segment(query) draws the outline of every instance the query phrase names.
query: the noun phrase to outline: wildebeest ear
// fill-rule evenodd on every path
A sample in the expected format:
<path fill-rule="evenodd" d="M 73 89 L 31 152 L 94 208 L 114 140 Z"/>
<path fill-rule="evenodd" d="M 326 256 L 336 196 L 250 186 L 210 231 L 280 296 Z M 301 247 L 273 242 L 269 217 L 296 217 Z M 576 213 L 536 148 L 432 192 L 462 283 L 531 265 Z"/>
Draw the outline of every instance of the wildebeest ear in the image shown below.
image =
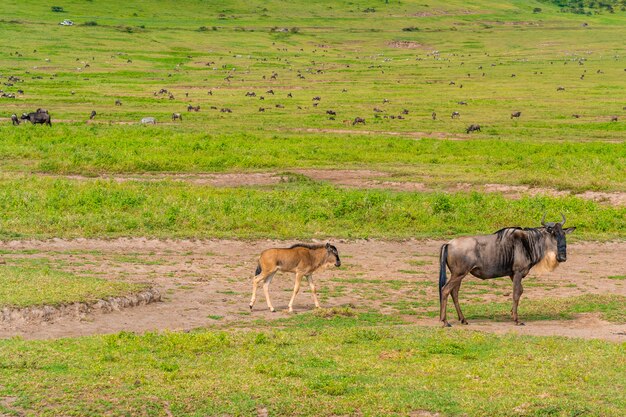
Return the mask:
<path fill-rule="evenodd" d="M 328 241 L 325 246 L 328 250 L 329 249 L 331 245 L 330 244 Z"/>
<path fill-rule="evenodd" d="M 563 230 L 564 234 L 568 234 L 572 232 L 577 228 L 575 227 L 569 227 L 571 228 L 567 228 Z"/>

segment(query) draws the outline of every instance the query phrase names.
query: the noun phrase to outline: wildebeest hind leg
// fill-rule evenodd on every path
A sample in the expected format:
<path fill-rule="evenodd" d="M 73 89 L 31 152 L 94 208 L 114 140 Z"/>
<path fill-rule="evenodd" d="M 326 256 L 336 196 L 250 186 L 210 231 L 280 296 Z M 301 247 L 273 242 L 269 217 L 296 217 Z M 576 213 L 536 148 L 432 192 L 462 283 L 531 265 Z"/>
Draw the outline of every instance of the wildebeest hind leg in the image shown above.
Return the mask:
<path fill-rule="evenodd" d="M 320 304 L 317 297 L 315 283 L 314 285 L 313 276 L 311 275 L 307 275 L 306 278 L 309 284 L 311 291 L 313 300 L 316 308 L 320 308 Z"/>
<path fill-rule="evenodd" d="M 451 293 L 459 321 L 463 324 L 467 325 L 468 323 L 463 314 L 461 310 L 458 298 L 458 296 L 462 280 L 459 280 L 458 285 L 457 285 L 452 289 Z"/>
<path fill-rule="evenodd" d="M 269 293 L 269 286 L 275 273 L 276 272 L 273 272 L 265 278 L 264 285 L 263 283 L 263 288 L 266 299 L 267 305 L 269 309 L 271 312 L 275 312 L 275 310 L 271 302 L 271 301 Z"/>
<path fill-rule="evenodd" d="M 451 327 L 450 323 L 447 320 L 447 301 L 448 297 L 452 291 L 455 287 L 460 286 L 461 281 L 467 273 L 466 272 L 462 274 L 453 274 L 450 280 L 444 285 L 442 289 L 440 311 L 440 320 L 443 324 L 444 327 Z"/>

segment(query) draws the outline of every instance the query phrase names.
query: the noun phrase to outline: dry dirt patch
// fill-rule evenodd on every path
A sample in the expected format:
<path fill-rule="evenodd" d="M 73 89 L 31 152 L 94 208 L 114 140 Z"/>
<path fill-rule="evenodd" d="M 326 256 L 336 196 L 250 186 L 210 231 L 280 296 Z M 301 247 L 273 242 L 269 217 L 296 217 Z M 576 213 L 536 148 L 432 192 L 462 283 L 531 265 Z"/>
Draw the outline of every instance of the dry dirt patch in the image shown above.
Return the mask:
<path fill-rule="evenodd" d="M 272 241 L 205 240 L 201 241 L 132 239 L 98 240 L 79 239 L 70 241 L 54 239 L 47 241 L 17 241 L 0 243 L 3 259 L 8 265 L 24 258 L 42 257 L 59 262 L 55 267 L 77 273 L 95 274 L 103 278 L 152 283 L 162 294 L 163 302 L 107 313 L 93 312 L 79 319 L 73 316 L 61 317 L 46 323 L 0 324 L 0 337 L 21 336 L 34 339 L 67 337 L 128 331 L 188 330 L 198 327 L 253 327 L 256 319 L 270 320 L 290 316 L 285 311 L 292 290 L 293 276 L 289 274 L 279 275 L 272 281 L 271 294 L 277 313 L 270 313 L 261 294 L 253 311 L 249 311 L 250 288 L 258 254 L 265 248 L 285 246 L 295 242 Z M 412 240 L 399 242 L 370 240 L 336 241 L 343 263 L 342 269 L 330 269 L 315 276 L 323 307 L 330 307 L 352 304 L 358 309 L 374 309 L 383 313 L 399 314 L 389 303 L 427 301 L 437 303 L 438 252 L 442 241 Z M 568 261 L 553 272 L 542 276 L 529 276 L 520 309 L 522 317 L 524 300 L 565 297 L 586 294 L 626 294 L 623 280 L 608 279 L 614 275 L 622 275 L 626 265 L 626 257 L 614 255 L 626 253 L 626 242 L 608 243 L 574 243 L 569 245 Z M 607 323 L 592 315 L 585 315 L 570 321 L 529 321 L 525 327 L 516 327 L 512 323 L 470 319 L 468 329 L 483 330 L 492 332 L 571 336 L 623 341 L 626 333 L 626 324 Z M 468 282 L 481 282 L 474 278 L 467 278 L 461 291 L 461 304 L 492 301 L 509 302 L 511 282 L 507 279 L 491 280 L 487 286 L 476 287 Z M 307 287 L 299 295 L 294 306 L 297 313 L 311 310 L 313 304 Z M 420 325 L 439 326 L 436 319 L 415 319 L 404 317 Z"/>

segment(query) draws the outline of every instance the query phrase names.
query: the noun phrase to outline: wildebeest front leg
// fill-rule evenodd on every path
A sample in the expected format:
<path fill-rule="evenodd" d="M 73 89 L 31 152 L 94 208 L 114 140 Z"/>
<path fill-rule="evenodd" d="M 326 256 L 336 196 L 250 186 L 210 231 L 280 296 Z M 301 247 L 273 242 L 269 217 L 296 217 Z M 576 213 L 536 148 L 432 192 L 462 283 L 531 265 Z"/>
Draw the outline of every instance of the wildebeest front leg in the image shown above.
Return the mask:
<path fill-rule="evenodd" d="M 309 284 L 311 291 L 314 303 L 316 308 L 320 308 L 320 304 L 317 297 L 315 283 L 314 285 L 313 276 L 311 275 L 307 275 L 306 278 Z"/>
<path fill-rule="evenodd" d="M 302 274 L 297 272 L 296 275 L 294 287 L 292 296 L 290 301 L 288 307 L 289 312 L 293 312 L 293 303 L 298 292 L 299 292 L 301 281 L 303 275 Z"/>
<path fill-rule="evenodd" d="M 522 281 L 523 275 L 519 274 L 515 274 L 512 279 L 513 283 L 513 296 L 512 317 L 513 321 L 518 325 L 524 325 L 524 323 L 518 320 L 518 306 L 520 298 L 523 292 Z"/>
<path fill-rule="evenodd" d="M 458 298 L 458 296 L 461 284 L 461 280 L 452 290 L 451 293 L 452 297 L 458 317 L 459 321 L 463 324 L 467 325 L 468 323 L 463 314 L 461 310 Z"/>

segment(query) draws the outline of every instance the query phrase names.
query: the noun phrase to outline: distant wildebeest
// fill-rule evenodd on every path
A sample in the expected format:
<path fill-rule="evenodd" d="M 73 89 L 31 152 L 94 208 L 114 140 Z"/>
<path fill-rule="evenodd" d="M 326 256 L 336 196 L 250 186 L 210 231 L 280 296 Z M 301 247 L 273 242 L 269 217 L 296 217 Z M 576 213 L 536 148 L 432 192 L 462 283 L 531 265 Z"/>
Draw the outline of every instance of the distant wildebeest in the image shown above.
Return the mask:
<path fill-rule="evenodd" d="M 452 119 L 457 118 L 461 117 L 460 116 L 460 113 L 456 111 L 454 111 L 453 113 L 452 111 L 451 117 Z"/>
<path fill-rule="evenodd" d="M 265 110 L 265 108 L 261 107 L 259 107 L 258 111 L 260 112 L 264 112 Z"/>
<path fill-rule="evenodd" d="M 293 97 L 292 93 L 288 93 L 287 96 L 288 98 L 292 98 Z"/>
<path fill-rule="evenodd" d="M 565 88 L 561 86 L 560 85 L 557 89 L 557 91 L 565 91 Z"/>
<path fill-rule="evenodd" d="M 511 119 L 515 118 L 519 118 L 521 116 L 521 112 L 519 111 L 515 112 L 513 112 L 510 117 Z"/>
<path fill-rule="evenodd" d="M 337 248 L 329 243 L 319 245 L 295 244 L 288 248 L 268 249 L 262 252 L 259 258 L 252 284 L 252 297 L 249 305 L 252 310 L 256 300 L 256 292 L 259 284 L 263 281 L 263 289 L 268 307 L 271 312 L 276 312 L 269 297 L 269 286 L 276 272 L 292 272 L 296 275 L 293 293 L 288 306 L 289 312 L 293 312 L 293 302 L 299 290 L 302 278 L 305 277 L 308 281 L 316 308 L 320 308 L 312 275 L 318 269 L 334 265 L 338 268 L 341 264 Z"/>
<path fill-rule="evenodd" d="M 232 110 L 228 108 L 222 108 L 221 107 L 220 112 L 227 113 L 232 113 Z"/>
<path fill-rule="evenodd" d="M 469 134 L 470 132 L 477 131 L 481 131 L 481 129 L 480 125 L 471 124 L 471 125 L 467 127 L 466 132 L 467 133 Z"/>
<path fill-rule="evenodd" d="M 115 99 L 115 105 L 117 106 L 121 106 L 122 104 L 121 100 L 117 99 L 116 101 Z"/>
<path fill-rule="evenodd" d="M 254 92 L 246 92 L 245 96 L 248 97 L 256 97 L 256 93 Z"/>
<path fill-rule="evenodd" d="M 377 113 L 380 113 L 384 112 L 384 111 L 376 107 L 372 109 L 374 110 L 373 111 Z"/>
<path fill-rule="evenodd" d="M 284 105 L 280 104 L 276 104 L 275 107 L 278 108 L 284 108 Z"/>
<path fill-rule="evenodd" d="M 193 112 L 198 112 L 200 111 L 200 107 L 199 105 L 197 106 L 188 105 L 187 110 L 188 112 L 195 111 Z"/>
<path fill-rule="evenodd" d="M 452 240 L 441 247 L 439 284 L 440 302 L 440 321 L 445 326 L 450 326 L 446 316 L 447 298 L 451 293 L 459 320 L 463 325 L 468 323 L 461 311 L 458 299 L 458 295 L 462 280 L 469 273 L 481 280 L 509 276 L 513 283 L 513 298 L 512 319 L 519 325 L 524 325 L 519 320 L 517 311 L 520 297 L 523 291 L 522 280 L 531 269 L 552 271 L 562 262 L 566 262 L 566 234 L 573 232 L 575 227 L 563 229 L 566 217 L 562 214 L 562 222 L 545 222 L 545 213 L 539 228 L 531 228 L 510 227 L 502 229 L 490 235 L 460 237 Z M 450 269 L 451 275 L 450 281 L 447 281 L 446 266 Z"/>
<path fill-rule="evenodd" d="M 148 124 L 156 125 L 156 119 L 153 117 L 145 117 L 141 119 L 141 124 L 147 125 Z"/>
<path fill-rule="evenodd" d="M 611 121 L 613 122 L 617 122 L 618 120 L 618 116 L 611 116 Z"/>
<path fill-rule="evenodd" d="M 383 103 L 382 101 L 383 104 L 389 103 L 389 100 L 387 99 L 383 99 Z"/>
<path fill-rule="evenodd" d="M 407 115 L 409 114 L 409 110 L 407 109 L 403 109 L 402 112 L 403 115 Z"/>
<path fill-rule="evenodd" d="M 579 118 L 582 116 L 578 114 L 572 114 L 572 117 L 575 118 Z"/>
<path fill-rule="evenodd" d="M 467 105 L 467 102 L 463 101 L 459 101 L 458 104 L 461 105 Z"/>
<path fill-rule="evenodd" d="M 21 119 L 30 121 L 33 124 L 46 124 L 51 127 L 51 120 L 50 115 L 46 112 L 47 113 L 39 112 L 32 112 L 27 114 L 26 113 L 22 114 Z"/>
<path fill-rule="evenodd" d="M 326 113 L 327 114 L 331 116 L 336 116 L 336 112 L 332 110 L 327 110 Z"/>
<path fill-rule="evenodd" d="M 366 123 L 365 119 L 360 117 L 356 117 L 352 123 L 353 126 L 360 123 L 360 124 L 364 124 Z"/>
<path fill-rule="evenodd" d="M 173 121 L 178 120 L 182 121 L 183 119 L 182 120 L 182 115 L 179 113 L 172 113 L 172 117 L 171 115 Z"/>
<path fill-rule="evenodd" d="M 268 90 L 266 92 L 267 94 L 271 94 L 274 95 L 274 93 L 273 89 Z"/>
<path fill-rule="evenodd" d="M 18 116 L 16 114 L 12 114 L 11 116 L 12 124 L 15 126 L 20 124 L 20 122 Z"/>
<path fill-rule="evenodd" d="M 320 101 L 321 99 L 321 97 L 320 96 L 316 96 L 314 97 L 313 97 L 312 101 Z"/>
<path fill-rule="evenodd" d="M 97 114 L 95 110 L 92 110 L 91 114 L 90 112 L 89 120 L 93 120 Z"/>

